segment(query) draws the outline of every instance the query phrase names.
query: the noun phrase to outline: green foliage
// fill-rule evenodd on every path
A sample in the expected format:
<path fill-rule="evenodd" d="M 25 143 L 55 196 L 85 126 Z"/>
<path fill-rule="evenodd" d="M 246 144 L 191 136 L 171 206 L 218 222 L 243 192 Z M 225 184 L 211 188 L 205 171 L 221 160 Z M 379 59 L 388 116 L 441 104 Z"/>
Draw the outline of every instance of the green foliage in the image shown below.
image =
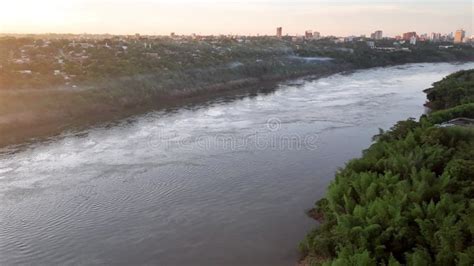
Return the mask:
<path fill-rule="evenodd" d="M 310 233 L 300 245 L 300 250 L 309 257 L 325 258 L 325 265 L 473 265 L 474 258 L 474 130 L 470 128 L 456 127 L 442 128 L 434 127 L 433 123 L 463 114 L 473 106 L 463 105 L 452 109 L 436 112 L 418 122 L 413 119 L 399 122 L 388 131 L 374 137 L 375 143 L 363 153 L 362 158 L 352 160 L 339 172 L 329 187 L 326 197 L 315 207 L 325 216 L 322 224 Z M 474 71 L 467 71 L 462 74 L 455 73 L 458 78 Z M 443 80 L 452 80 L 451 76 Z"/>
<path fill-rule="evenodd" d="M 467 45 L 457 49 L 439 50 L 438 44 L 428 43 L 410 47 L 411 52 L 400 51 L 388 52 L 369 48 L 365 42 L 334 43 L 334 39 L 328 38 L 317 40 L 303 40 L 295 42 L 285 38 L 281 39 L 269 37 L 248 37 L 241 39 L 222 37 L 207 37 L 197 40 L 182 38 L 175 40 L 165 37 L 142 38 L 138 39 L 121 36 L 116 36 L 105 39 L 75 39 L 75 43 L 70 39 L 62 39 L 0 38 L 0 89 L 41 89 L 71 85 L 86 86 L 93 84 L 110 82 L 125 77 L 132 77 L 137 80 L 147 79 L 147 89 L 153 90 L 156 86 L 169 91 L 193 85 L 203 86 L 207 84 L 246 78 L 261 78 L 276 77 L 281 78 L 362 68 L 418 62 L 463 61 L 474 60 L 474 48 Z M 332 62 L 323 62 L 316 60 L 306 60 L 305 57 L 319 57 L 332 57 Z M 377 45 L 386 46 L 394 46 L 390 41 L 385 41 Z M 20 70 L 32 70 L 30 75 L 20 74 Z M 28 59 L 19 64 L 14 62 L 21 58 Z M 61 75 L 55 75 L 54 70 L 61 70 Z"/>
<path fill-rule="evenodd" d="M 434 110 L 438 110 L 450 108 L 463 104 L 474 103 L 474 70 L 466 70 L 457 72 L 448 76 L 442 80 L 433 84 L 433 87 L 426 90 L 428 101 L 427 105 Z"/>
<path fill-rule="evenodd" d="M 460 117 L 474 118 L 474 103 L 468 103 L 470 104 L 465 104 L 454 107 L 449 109 L 437 111 L 430 114 L 429 119 L 430 123 L 437 124 L 448 121 L 455 118 Z"/>

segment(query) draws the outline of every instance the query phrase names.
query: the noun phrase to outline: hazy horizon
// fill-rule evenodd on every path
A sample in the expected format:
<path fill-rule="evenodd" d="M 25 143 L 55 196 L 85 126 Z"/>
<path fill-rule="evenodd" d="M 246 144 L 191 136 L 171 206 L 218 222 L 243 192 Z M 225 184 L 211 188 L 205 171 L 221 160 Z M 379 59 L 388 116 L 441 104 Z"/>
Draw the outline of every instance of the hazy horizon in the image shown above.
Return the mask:
<path fill-rule="evenodd" d="M 460 0 L 454 1 L 429 1 L 423 0 L 409 1 L 403 0 L 395 1 L 351 0 L 342 1 L 272 0 L 243 1 L 179 0 L 175 1 L 157 0 L 142 0 L 138 1 L 124 0 L 113 1 L 107 0 L 71 0 L 67 2 L 58 0 L 37 1 L 33 0 L 18 0 L 14 2 L 3 3 L 0 12 L 0 33 L 38 34 L 45 33 L 57 33 L 124 34 L 167 35 L 171 32 L 187 35 L 193 33 L 205 35 L 231 34 L 248 35 L 274 35 L 276 26 L 283 26 L 283 34 L 300 35 L 306 30 L 318 31 L 323 35 L 335 35 L 340 36 L 368 34 L 376 30 L 383 30 L 385 36 L 393 36 L 409 31 L 424 33 L 436 32 L 449 33 L 461 28 L 465 29 L 468 36 L 472 34 L 473 22 L 473 5 L 471 1 Z"/>

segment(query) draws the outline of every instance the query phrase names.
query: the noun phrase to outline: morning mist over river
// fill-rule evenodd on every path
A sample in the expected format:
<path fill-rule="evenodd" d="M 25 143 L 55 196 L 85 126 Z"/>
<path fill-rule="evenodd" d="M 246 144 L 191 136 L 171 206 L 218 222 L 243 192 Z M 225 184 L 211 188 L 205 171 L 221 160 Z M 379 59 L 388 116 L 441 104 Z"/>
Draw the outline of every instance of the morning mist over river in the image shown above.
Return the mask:
<path fill-rule="evenodd" d="M 463 69 L 474 68 L 474 64 L 424 63 L 363 70 L 348 74 L 339 74 L 315 80 L 298 79 L 281 84 L 272 92 L 219 100 L 168 111 L 158 111 L 139 116 L 108 126 L 94 128 L 25 147 L 4 149 L 0 159 L 0 264 L 97 264 L 220 265 L 293 265 L 298 259 L 297 244 L 316 223 L 304 214 L 324 193 L 336 170 L 352 158 L 357 157 L 372 143 L 371 138 L 380 128 L 387 129 L 397 121 L 423 114 L 426 97 L 423 90 L 450 73 Z"/>

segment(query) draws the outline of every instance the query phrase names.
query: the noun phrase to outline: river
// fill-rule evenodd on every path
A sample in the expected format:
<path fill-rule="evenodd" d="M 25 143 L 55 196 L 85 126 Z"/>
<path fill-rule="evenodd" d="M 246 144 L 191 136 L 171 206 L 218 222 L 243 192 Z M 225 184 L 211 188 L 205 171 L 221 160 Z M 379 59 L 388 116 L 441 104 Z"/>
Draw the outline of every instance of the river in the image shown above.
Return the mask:
<path fill-rule="evenodd" d="M 4 150 L 0 156 L 0 265 L 24 264 L 47 265 L 83 264 L 166 265 L 294 265 L 298 258 L 297 244 L 316 223 L 303 213 L 318 199 L 322 197 L 336 170 L 369 146 L 373 135 L 381 128 L 387 129 L 398 120 L 420 116 L 424 111 L 425 94 L 421 91 L 446 75 L 461 69 L 474 68 L 474 63 L 460 64 L 439 63 L 435 64 L 416 64 L 358 71 L 315 80 L 301 79 L 279 84 L 275 90 L 210 101 L 205 104 L 186 106 L 178 109 L 153 112 L 82 132 L 68 133 L 48 141 Z"/>

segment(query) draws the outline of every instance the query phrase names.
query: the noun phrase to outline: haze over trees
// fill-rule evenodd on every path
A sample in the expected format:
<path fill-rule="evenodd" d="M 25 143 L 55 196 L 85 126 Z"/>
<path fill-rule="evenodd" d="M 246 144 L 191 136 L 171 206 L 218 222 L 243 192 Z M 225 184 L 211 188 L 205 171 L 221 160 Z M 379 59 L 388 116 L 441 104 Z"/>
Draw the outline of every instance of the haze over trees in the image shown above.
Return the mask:
<path fill-rule="evenodd" d="M 148 90 L 167 92 L 178 89 L 183 90 L 189 89 L 190 82 L 196 87 L 238 79 L 253 78 L 269 78 L 277 76 L 283 78 L 323 72 L 329 68 L 342 70 L 416 62 L 464 61 L 474 58 L 474 48 L 468 45 L 444 49 L 439 48 L 439 43 L 421 43 L 416 46 L 405 44 L 396 46 L 385 40 L 376 41 L 376 46 L 393 48 L 392 50 L 370 49 L 363 38 L 339 44 L 335 38 L 313 39 L 280 39 L 272 37 L 237 37 L 217 36 L 197 37 L 185 36 L 172 38 L 168 37 L 117 36 L 95 37 L 66 36 L 62 37 L 53 35 L 48 37 L 22 38 L 0 37 L 0 89 L 29 89 L 74 88 L 79 87 L 100 89 L 119 79 L 133 78 L 134 82 L 141 83 Z M 316 57 L 332 58 L 332 62 L 314 60 Z"/>

